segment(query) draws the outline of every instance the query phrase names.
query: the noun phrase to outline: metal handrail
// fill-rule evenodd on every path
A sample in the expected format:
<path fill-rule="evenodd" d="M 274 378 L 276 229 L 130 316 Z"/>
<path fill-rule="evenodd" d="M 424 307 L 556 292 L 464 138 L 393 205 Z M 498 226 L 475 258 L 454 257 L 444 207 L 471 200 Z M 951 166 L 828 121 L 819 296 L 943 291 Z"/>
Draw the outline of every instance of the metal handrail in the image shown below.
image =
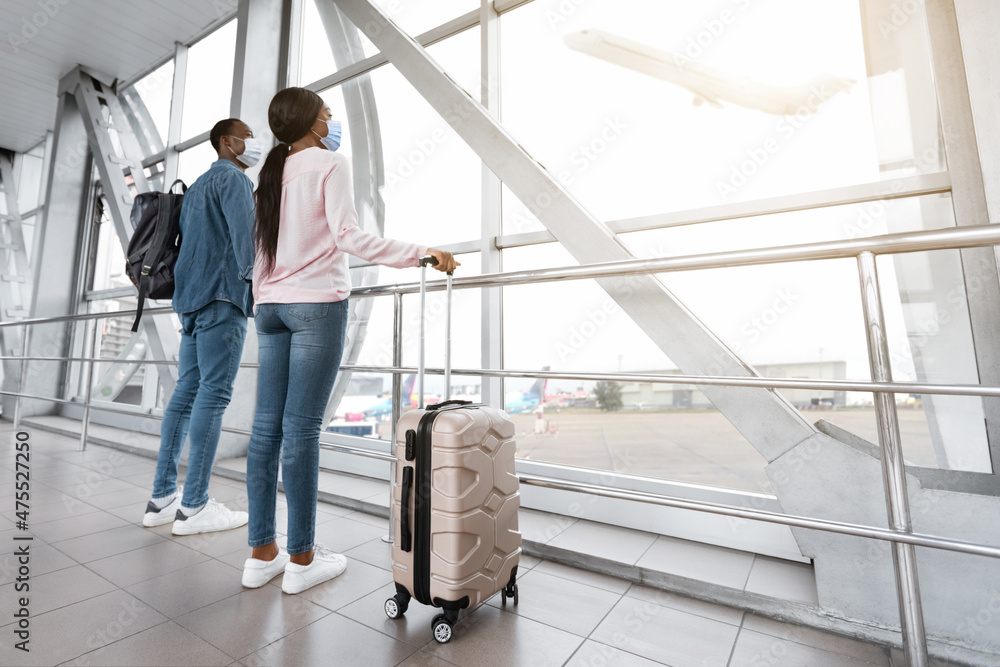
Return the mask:
<path fill-rule="evenodd" d="M 489 377 L 513 379 L 546 379 L 555 380 L 635 382 L 686 385 L 726 386 L 836 391 L 875 392 L 993 397 L 1000 397 L 1000 385 L 898 382 L 887 382 L 794 378 L 774 378 L 763 376 L 702 376 L 698 375 L 612 372 L 599 373 L 510 369 L 451 369 L 453 375 L 472 377 Z M 0 355 L 0 361 L 44 361 L 98 363 L 110 363 L 122 361 L 110 358 Z M 348 365 L 339 366 L 340 371 L 379 374 L 417 374 L 416 367 Z M 177 366 L 180 362 L 172 360 L 133 359 L 121 363 Z M 425 368 L 425 375 L 445 375 L 443 368 Z M 260 363 L 247 362 L 238 364 L 240 368 L 259 368 Z"/>
<path fill-rule="evenodd" d="M 1000 225 L 987 224 L 937 230 L 892 234 L 842 241 L 823 242 L 662 258 L 626 260 L 622 261 L 453 278 L 453 289 L 463 289 L 510 286 L 558 281 L 616 277 L 654 273 L 721 268 L 790 262 L 856 258 L 861 252 L 870 252 L 877 255 L 990 246 L 1000 244 Z M 94 313 L 0 322 L 0 327 L 32 325 L 69 321 L 97 319 L 135 315 L 136 309 Z M 370 286 L 351 289 L 350 298 L 418 293 L 419 282 Z M 427 282 L 427 291 L 445 290 L 446 280 Z M 145 309 L 144 314 L 154 315 L 174 313 L 170 307 Z"/>

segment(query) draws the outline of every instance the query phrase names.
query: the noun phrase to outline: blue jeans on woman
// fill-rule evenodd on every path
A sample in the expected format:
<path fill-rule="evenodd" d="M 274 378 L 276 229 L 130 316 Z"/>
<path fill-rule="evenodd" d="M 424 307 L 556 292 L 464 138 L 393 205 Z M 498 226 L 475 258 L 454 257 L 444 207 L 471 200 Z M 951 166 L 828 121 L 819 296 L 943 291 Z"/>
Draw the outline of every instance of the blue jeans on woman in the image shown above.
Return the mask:
<path fill-rule="evenodd" d="M 319 439 L 324 414 L 339 367 L 345 342 L 349 303 L 343 302 L 305 304 L 258 304 L 255 315 L 260 354 L 256 412 L 247 458 L 247 482 L 249 501 L 249 547 L 265 546 L 276 539 L 275 515 L 279 456 L 288 511 L 287 552 L 292 555 L 311 551 L 314 545 L 315 517 L 318 497 Z"/>
<path fill-rule="evenodd" d="M 238 371 L 246 334 L 247 319 L 242 310 L 228 300 L 214 300 L 199 310 L 178 315 L 182 323 L 179 356 L 178 381 L 165 411 L 161 427 L 161 441 L 152 494 L 153 498 L 163 498 L 176 492 L 177 467 L 186 437 L 190 434 L 191 440 L 182 506 L 190 508 L 203 506 L 209 499 L 207 491 L 222 427 L 222 417 L 231 399 L 234 382 Z"/>

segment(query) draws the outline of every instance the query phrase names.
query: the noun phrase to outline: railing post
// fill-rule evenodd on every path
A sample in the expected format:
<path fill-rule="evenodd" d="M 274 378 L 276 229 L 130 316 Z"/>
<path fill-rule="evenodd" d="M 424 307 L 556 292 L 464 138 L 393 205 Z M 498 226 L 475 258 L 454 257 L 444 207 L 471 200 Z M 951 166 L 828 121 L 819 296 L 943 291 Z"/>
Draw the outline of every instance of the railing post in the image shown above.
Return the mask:
<path fill-rule="evenodd" d="M 92 386 L 94 361 L 83 362 L 86 366 L 85 379 L 84 402 L 84 411 L 81 423 L 81 430 L 79 451 L 85 451 L 86 449 L 90 417 L 91 390 Z M 94 349 L 96 341 L 98 320 L 95 317 L 92 322 L 89 339 L 89 344 L 87 344 L 88 336 L 84 337 L 85 344 L 84 349 L 88 357 L 94 354 Z"/>
<path fill-rule="evenodd" d="M 393 368 L 401 367 L 403 350 L 402 344 L 403 338 L 403 294 L 396 291 L 394 295 L 393 362 Z M 402 376 L 397 370 L 392 378 L 391 438 L 390 451 L 395 456 L 397 424 L 402 414 Z M 392 515 L 392 509 L 394 501 L 394 487 L 396 475 L 396 461 L 394 457 L 390 464 L 390 481 L 389 488 L 390 500 L 389 533 L 381 539 L 385 542 L 392 545 L 395 535 L 395 527 Z"/>
<path fill-rule="evenodd" d="M 25 393 L 24 386 L 26 382 L 27 368 L 28 363 L 27 361 L 29 342 L 29 327 L 26 323 L 22 328 L 21 362 L 19 368 L 19 381 L 17 391 L 20 394 Z M 13 421 L 13 428 L 16 433 L 19 430 L 22 410 L 22 400 L 19 395 L 15 400 L 15 405 Z"/>
<path fill-rule="evenodd" d="M 905 469 L 894 394 L 886 392 L 874 392 L 883 477 L 890 529 L 911 534 L 912 526 L 908 500 Z M 916 563 L 915 546 L 893 541 L 892 551 L 905 657 L 908 667 L 928 667 L 928 655 Z M 863 251 L 858 257 L 869 358 L 872 380 L 876 382 L 892 382 L 891 366 L 878 278 L 875 255 L 869 251 Z"/>

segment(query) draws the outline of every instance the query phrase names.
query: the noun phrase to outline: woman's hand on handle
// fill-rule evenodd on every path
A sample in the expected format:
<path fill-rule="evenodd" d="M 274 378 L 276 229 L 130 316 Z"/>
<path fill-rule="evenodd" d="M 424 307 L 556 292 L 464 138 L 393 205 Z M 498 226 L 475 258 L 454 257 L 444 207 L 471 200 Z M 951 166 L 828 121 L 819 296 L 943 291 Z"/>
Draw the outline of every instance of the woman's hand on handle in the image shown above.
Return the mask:
<path fill-rule="evenodd" d="M 453 272 L 461 263 L 456 261 L 453 255 L 449 252 L 432 248 L 428 248 L 427 254 L 437 259 L 437 264 L 431 266 L 439 271 L 447 273 Z"/>

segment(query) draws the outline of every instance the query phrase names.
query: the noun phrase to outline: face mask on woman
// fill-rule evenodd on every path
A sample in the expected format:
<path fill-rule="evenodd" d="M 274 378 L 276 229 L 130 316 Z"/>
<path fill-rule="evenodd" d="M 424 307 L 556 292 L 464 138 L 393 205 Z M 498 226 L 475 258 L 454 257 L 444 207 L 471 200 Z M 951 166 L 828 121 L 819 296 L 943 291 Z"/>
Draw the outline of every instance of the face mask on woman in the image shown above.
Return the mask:
<path fill-rule="evenodd" d="M 254 167 L 259 161 L 262 155 L 262 147 L 259 141 L 252 137 L 241 139 L 244 143 L 244 149 L 242 154 L 236 155 L 236 159 L 248 168 Z M 236 139 L 240 139 L 237 137 L 230 137 Z"/>
<path fill-rule="evenodd" d="M 337 120 L 326 120 L 328 131 L 326 137 L 319 137 L 318 133 L 314 132 L 320 139 L 321 143 L 330 151 L 337 151 L 341 145 L 342 129 L 341 121 Z"/>

